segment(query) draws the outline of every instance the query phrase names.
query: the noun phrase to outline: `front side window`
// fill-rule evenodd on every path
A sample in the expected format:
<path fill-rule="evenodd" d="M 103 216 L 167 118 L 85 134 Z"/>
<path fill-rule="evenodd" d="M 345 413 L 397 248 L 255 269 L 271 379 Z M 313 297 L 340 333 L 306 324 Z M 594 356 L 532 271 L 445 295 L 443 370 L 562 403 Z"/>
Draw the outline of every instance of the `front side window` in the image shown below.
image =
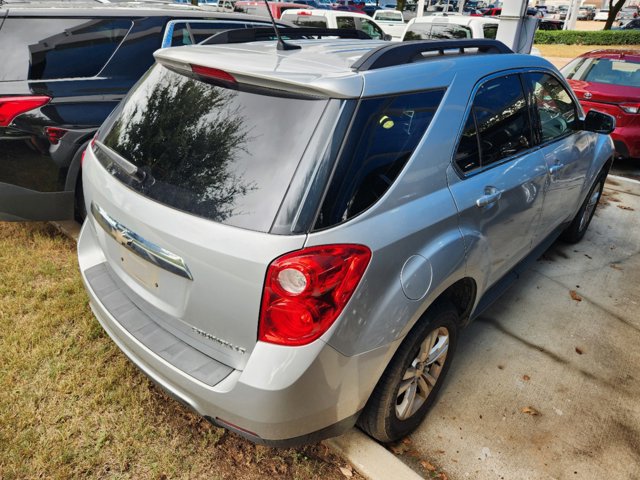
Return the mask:
<path fill-rule="evenodd" d="M 528 108 L 519 75 L 513 74 L 486 81 L 478 90 L 475 96 L 455 158 L 459 169 L 464 173 L 493 164 L 528 149 L 532 143 Z M 476 137 L 476 143 L 473 142 L 474 132 Z"/>
<path fill-rule="evenodd" d="M 319 229 L 335 225 L 354 217 L 371 206 L 388 190 L 400 173 L 424 135 L 434 116 L 444 94 L 444 90 L 433 90 L 390 97 L 378 97 L 361 100 L 346 139 L 315 227 Z"/>
<path fill-rule="evenodd" d="M 427 40 L 431 38 L 431 24 L 426 23 L 422 24 L 418 23 L 415 23 L 408 28 L 402 41 L 421 40 Z"/>
<path fill-rule="evenodd" d="M 373 39 L 381 39 L 384 37 L 384 33 L 382 31 L 377 25 L 370 21 L 366 19 L 359 19 L 360 25 L 359 29 L 369 35 Z"/>
<path fill-rule="evenodd" d="M 535 116 L 541 133 L 541 139 L 543 142 L 555 139 L 563 136 L 574 128 L 577 117 L 577 108 L 568 92 L 558 80 L 549 74 L 537 73 L 528 73 L 526 77 L 534 98 L 536 114 Z"/>

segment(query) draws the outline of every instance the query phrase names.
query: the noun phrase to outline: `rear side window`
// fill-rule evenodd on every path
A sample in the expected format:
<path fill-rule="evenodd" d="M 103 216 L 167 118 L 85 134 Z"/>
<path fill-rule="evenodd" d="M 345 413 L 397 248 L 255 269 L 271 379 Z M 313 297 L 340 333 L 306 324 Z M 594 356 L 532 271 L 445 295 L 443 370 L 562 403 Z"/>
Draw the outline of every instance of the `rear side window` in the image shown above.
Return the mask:
<path fill-rule="evenodd" d="M 474 99 L 472 108 L 466 122 L 455 157 L 456 164 L 464 174 L 478 168 L 485 167 L 517 154 L 529 148 L 532 144 L 529 112 L 519 75 L 514 74 L 489 80 L 479 88 Z"/>
<path fill-rule="evenodd" d="M 3 50 L 3 67 L 0 73 L 0 80 L 44 80 L 49 79 L 91 77 L 97 75 L 106 64 L 127 34 L 132 25 L 131 20 L 123 19 L 33 18 L 7 18 L 0 32 L 0 45 L 12 46 Z"/>
<path fill-rule="evenodd" d="M 428 128 L 443 97 L 444 89 L 400 95 L 393 97 L 363 99 L 359 105 L 345 142 L 317 221 L 315 228 L 320 229 L 335 225 L 351 218 L 373 205 L 391 186 L 409 159 Z"/>
<path fill-rule="evenodd" d="M 336 20 L 337 28 L 342 29 L 350 29 L 354 30 L 356 28 L 355 25 L 355 19 L 352 17 L 337 17 Z"/>
<path fill-rule="evenodd" d="M 230 29 L 245 28 L 245 23 L 212 21 L 180 21 L 171 23 L 168 25 L 168 35 L 170 35 L 170 43 L 167 38 L 163 43 L 163 47 L 174 46 L 180 46 L 196 44 L 201 42 L 213 35 Z"/>
<path fill-rule="evenodd" d="M 137 192 L 162 204 L 221 223 L 258 231 L 269 231 L 298 165 L 328 103 L 328 99 L 291 98 L 224 88 L 181 75 L 156 64 L 100 129 L 99 139 L 107 148 L 98 147 L 97 157 L 110 173 Z M 128 174 L 114 158 L 114 152 L 138 169 L 135 175 Z"/>

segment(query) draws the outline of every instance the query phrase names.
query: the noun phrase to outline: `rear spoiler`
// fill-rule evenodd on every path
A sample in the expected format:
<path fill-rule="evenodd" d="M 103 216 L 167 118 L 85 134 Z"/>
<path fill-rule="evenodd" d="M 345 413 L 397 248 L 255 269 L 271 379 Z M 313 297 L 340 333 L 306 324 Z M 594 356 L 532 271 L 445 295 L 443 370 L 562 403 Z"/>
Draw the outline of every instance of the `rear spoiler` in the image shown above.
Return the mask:
<path fill-rule="evenodd" d="M 273 28 L 250 28 L 248 29 L 233 29 L 224 31 L 216 34 L 199 43 L 202 45 L 228 44 L 237 43 L 245 43 L 259 41 L 271 41 L 278 40 Z M 369 40 L 372 38 L 363 31 L 352 29 L 334 29 L 312 28 L 279 28 L 278 30 L 281 36 L 287 39 L 319 39 L 325 37 L 334 37 L 350 39 Z"/>

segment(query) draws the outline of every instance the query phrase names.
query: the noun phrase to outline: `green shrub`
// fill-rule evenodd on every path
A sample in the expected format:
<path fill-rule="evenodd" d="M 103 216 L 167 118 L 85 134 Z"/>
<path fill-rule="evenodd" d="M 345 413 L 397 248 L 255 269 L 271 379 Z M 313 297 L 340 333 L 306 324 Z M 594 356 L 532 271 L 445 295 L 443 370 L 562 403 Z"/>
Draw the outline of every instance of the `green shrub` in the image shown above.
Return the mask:
<path fill-rule="evenodd" d="M 640 31 L 622 31 L 618 30 L 598 31 L 578 31 L 569 30 L 565 31 L 537 31 L 535 35 L 535 43 L 540 44 L 564 44 L 568 45 L 572 44 L 583 45 L 637 45 L 640 49 Z"/>

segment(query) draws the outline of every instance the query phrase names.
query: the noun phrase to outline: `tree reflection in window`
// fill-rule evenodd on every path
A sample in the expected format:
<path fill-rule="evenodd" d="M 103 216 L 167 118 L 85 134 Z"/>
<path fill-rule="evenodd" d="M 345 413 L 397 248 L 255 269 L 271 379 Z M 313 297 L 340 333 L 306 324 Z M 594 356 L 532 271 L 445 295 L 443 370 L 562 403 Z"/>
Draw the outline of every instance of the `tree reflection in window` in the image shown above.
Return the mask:
<path fill-rule="evenodd" d="M 232 90 L 214 87 L 198 81 L 173 74 L 161 76 L 156 83 L 149 82 L 148 95 L 137 98 L 132 96 L 104 140 L 105 144 L 144 172 L 142 183 L 136 185 L 126 182 L 142 193 L 163 203 L 217 221 L 223 221 L 233 215 L 240 214 L 235 209 L 236 199 L 256 188 L 255 184 L 243 182 L 241 174 L 234 169 L 234 158 L 245 149 L 248 138 L 241 106 L 233 100 L 238 92 Z"/>

